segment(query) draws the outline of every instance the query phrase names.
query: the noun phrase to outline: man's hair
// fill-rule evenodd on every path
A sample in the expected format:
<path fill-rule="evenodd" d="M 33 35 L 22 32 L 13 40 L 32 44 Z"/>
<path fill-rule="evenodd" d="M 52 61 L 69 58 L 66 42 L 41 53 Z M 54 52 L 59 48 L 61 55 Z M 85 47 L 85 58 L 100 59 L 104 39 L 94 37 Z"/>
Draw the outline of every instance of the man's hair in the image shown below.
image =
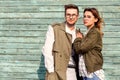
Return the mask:
<path fill-rule="evenodd" d="M 78 6 L 77 6 L 74 4 L 69 4 L 64 6 L 65 10 L 65 14 L 66 14 L 66 10 L 69 9 L 73 8 L 71 9 L 77 9 L 78 14 L 79 14 L 79 10 Z"/>

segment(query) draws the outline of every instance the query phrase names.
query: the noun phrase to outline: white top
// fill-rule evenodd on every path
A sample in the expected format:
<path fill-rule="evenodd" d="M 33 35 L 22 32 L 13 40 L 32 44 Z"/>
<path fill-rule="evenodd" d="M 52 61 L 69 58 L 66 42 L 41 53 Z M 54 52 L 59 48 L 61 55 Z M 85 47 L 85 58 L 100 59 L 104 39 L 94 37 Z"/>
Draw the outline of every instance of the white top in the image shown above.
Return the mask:
<path fill-rule="evenodd" d="M 54 39 L 54 33 L 53 29 L 51 25 L 49 25 L 48 28 L 48 30 L 46 34 L 46 38 L 45 43 L 42 49 L 42 52 L 44 56 L 45 60 L 45 66 L 49 73 L 52 72 L 54 72 L 54 59 L 52 53 L 53 44 L 55 40 Z M 75 32 L 76 28 L 75 28 L 72 30 L 70 30 L 67 26 L 66 24 L 65 30 L 66 28 L 66 32 L 72 35 L 72 43 L 76 37 L 76 30 Z M 73 61 L 71 57 L 69 63 L 69 64 L 73 64 Z"/>

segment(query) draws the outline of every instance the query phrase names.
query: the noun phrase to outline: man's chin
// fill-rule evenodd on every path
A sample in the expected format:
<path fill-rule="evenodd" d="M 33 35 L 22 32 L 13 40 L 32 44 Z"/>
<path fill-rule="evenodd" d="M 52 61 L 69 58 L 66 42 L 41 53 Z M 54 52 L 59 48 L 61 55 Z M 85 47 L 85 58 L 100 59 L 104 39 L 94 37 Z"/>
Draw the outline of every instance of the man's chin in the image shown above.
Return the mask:
<path fill-rule="evenodd" d="M 76 24 L 74 23 L 66 23 L 70 26 L 74 26 Z"/>

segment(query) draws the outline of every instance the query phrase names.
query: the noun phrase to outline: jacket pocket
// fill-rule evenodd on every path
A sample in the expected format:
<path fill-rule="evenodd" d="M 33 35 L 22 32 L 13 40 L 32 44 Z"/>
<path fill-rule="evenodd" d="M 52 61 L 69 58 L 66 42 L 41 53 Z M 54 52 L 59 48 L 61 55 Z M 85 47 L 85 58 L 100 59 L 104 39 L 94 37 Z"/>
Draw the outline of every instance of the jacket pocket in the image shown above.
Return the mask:
<path fill-rule="evenodd" d="M 57 76 L 56 72 L 51 72 L 53 73 L 46 73 L 46 79 L 44 80 L 58 80 L 57 77 Z"/>

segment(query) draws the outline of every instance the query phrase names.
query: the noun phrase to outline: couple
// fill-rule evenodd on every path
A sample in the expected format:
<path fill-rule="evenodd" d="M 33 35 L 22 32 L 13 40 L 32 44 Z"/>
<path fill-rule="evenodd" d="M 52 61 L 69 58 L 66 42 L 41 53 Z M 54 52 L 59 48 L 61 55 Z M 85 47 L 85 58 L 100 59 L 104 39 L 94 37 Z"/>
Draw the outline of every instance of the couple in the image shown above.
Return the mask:
<path fill-rule="evenodd" d="M 77 21 L 79 17 L 79 11 L 78 6 L 77 6 L 73 4 L 69 4 L 64 6 L 65 8 L 65 22 L 61 23 L 57 23 L 50 25 L 46 34 L 46 38 L 45 43 L 42 50 L 44 56 L 45 62 L 45 66 L 47 70 L 46 73 L 45 80 L 104 80 L 104 73 L 102 68 L 103 64 L 103 59 L 101 51 L 102 49 L 102 33 L 101 29 L 102 25 L 102 20 L 96 8 L 85 8 L 83 14 L 83 22 L 84 24 L 87 28 L 86 34 L 83 35 L 79 30 L 76 30 L 76 28 L 75 24 Z"/>

